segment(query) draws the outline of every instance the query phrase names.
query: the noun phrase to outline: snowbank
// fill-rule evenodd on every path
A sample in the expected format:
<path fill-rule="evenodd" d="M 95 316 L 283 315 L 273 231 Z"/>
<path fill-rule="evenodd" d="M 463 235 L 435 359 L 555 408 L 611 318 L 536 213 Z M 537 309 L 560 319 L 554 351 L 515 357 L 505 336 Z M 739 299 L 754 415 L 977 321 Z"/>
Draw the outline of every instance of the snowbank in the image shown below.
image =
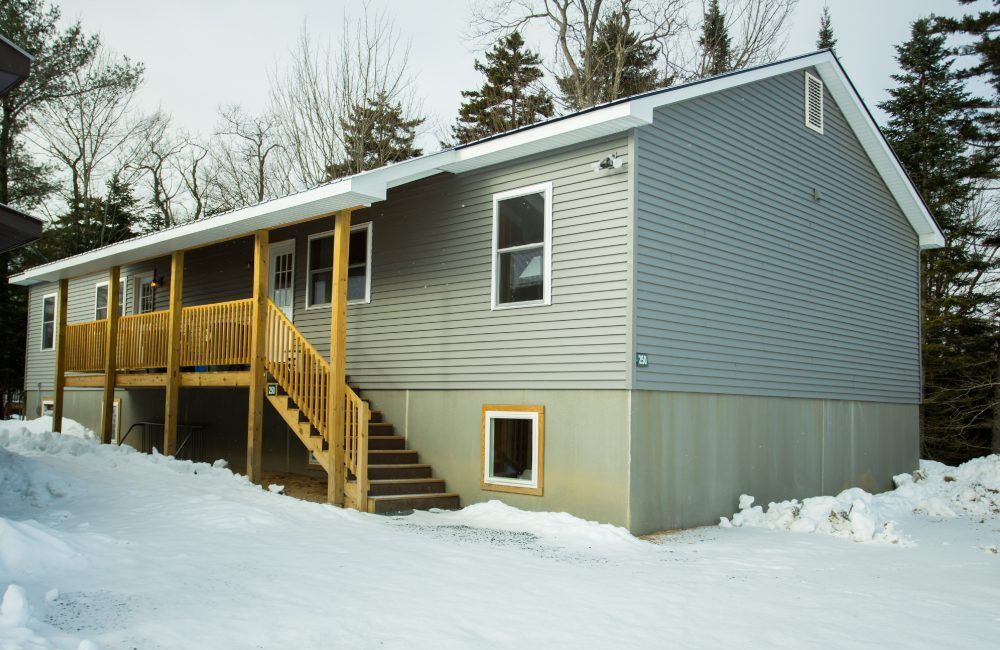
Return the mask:
<path fill-rule="evenodd" d="M 894 479 L 897 489 L 874 496 L 858 488 L 851 488 L 834 497 L 824 496 L 769 503 L 766 509 L 753 505 L 754 497 L 745 494 L 740 497 L 739 511 L 730 518 L 722 517 L 719 526 L 724 527 L 754 527 L 826 534 L 858 542 L 874 542 L 909 545 L 909 541 L 895 532 L 896 520 L 901 514 L 913 513 L 944 517 L 967 515 L 979 518 L 1000 516 L 1000 454 L 972 460 L 956 468 L 929 461 L 922 461 L 920 469 L 912 474 L 897 475 Z"/>
<path fill-rule="evenodd" d="M 8 421 L 0 422 L 0 429 L 7 428 L 21 427 L 35 434 L 52 432 L 52 416 L 43 416 L 32 420 Z M 69 418 L 63 417 L 62 435 L 70 436 L 87 440 L 98 440 L 97 434 L 93 431 L 85 427 L 81 424 Z"/>

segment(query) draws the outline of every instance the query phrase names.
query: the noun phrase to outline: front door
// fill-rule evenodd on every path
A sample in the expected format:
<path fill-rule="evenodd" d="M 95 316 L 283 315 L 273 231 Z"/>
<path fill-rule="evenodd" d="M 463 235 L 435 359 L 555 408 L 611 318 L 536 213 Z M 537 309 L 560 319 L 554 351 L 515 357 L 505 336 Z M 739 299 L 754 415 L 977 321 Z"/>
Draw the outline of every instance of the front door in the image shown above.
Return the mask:
<path fill-rule="evenodd" d="M 293 319 L 295 240 L 287 240 L 269 244 L 269 267 L 270 272 L 269 291 L 269 297 L 284 313 L 289 319 Z"/>

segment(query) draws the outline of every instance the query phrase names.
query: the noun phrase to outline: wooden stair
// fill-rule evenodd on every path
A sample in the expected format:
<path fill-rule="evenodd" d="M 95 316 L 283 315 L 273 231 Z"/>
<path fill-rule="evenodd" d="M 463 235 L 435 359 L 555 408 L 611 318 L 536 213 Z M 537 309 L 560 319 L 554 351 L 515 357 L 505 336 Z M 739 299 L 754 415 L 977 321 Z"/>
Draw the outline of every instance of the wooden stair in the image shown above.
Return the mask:
<path fill-rule="evenodd" d="M 459 497 L 457 493 L 446 491 L 444 479 L 433 477 L 432 466 L 419 462 L 419 452 L 406 448 L 406 439 L 396 434 L 392 424 L 383 422 L 381 411 L 371 411 L 368 442 L 368 475 L 367 512 L 383 514 L 398 514 L 420 509 L 459 509 Z M 268 400 L 308 450 L 313 454 L 324 469 L 329 473 L 331 457 L 326 441 L 287 393 L 274 396 L 268 396 Z M 366 503 L 357 498 L 357 482 L 353 476 L 348 476 L 344 491 L 353 503 Z"/>

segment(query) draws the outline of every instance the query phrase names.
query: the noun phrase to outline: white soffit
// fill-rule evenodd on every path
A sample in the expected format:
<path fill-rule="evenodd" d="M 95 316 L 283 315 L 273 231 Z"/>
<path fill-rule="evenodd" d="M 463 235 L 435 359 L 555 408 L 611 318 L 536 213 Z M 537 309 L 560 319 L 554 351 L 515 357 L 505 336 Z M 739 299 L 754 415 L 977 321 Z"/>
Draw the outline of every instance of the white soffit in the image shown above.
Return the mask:
<path fill-rule="evenodd" d="M 872 161 L 917 234 L 922 249 L 944 246 L 944 237 L 835 57 L 827 50 L 649 94 L 595 108 L 571 116 L 558 118 L 476 143 L 381 167 L 329 184 L 239 210 L 143 236 L 27 270 L 10 278 L 13 284 L 30 285 L 107 270 L 111 266 L 124 265 L 169 254 L 177 249 L 188 249 L 319 216 L 338 210 L 385 200 L 388 189 L 441 173 L 460 173 L 607 136 L 652 123 L 653 109 L 802 69 L 815 67 Z"/>

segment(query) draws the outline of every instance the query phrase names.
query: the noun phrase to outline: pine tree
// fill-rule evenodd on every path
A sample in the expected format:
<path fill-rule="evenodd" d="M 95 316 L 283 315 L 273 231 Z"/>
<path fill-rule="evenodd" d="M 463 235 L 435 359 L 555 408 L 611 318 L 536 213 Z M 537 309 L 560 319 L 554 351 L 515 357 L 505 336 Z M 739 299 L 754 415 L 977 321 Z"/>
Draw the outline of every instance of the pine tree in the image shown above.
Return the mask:
<path fill-rule="evenodd" d="M 466 143 L 531 124 L 553 115 L 554 109 L 551 95 L 538 85 L 544 75 L 539 55 L 526 48 L 522 36 L 516 31 L 498 41 L 485 55 L 487 63 L 474 62 L 475 70 L 485 75 L 485 82 L 478 91 L 461 91 L 465 100 L 459 110 L 459 115 L 451 131 L 458 143 Z"/>
<path fill-rule="evenodd" d="M 993 173 L 991 156 L 968 148 L 967 141 L 977 135 L 974 106 L 978 103 L 956 77 L 943 36 L 935 32 L 929 18 L 915 21 L 909 41 L 895 48 L 902 73 L 892 76 L 897 85 L 889 91 L 890 99 L 878 105 L 890 116 L 885 134 L 943 230 L 947 246 L 922 254 L 922 274 L 924 401 L 922 424 L 922 451 L 928 457 L 954 462 L 982 452 L 990 430 L 995 331 L 990 315 L 1000 301 L 997 291 L 982 281 L 998 268 L 991 258 L 996 249 L 979 211 L 984 179 Z"/>
<path fill-rule="evenodd" d="M 574 110 L 580 110 L 596 103 L 602 103 L 668 86 L 673 78 L 664 76 L 656 66 L 661 51 L 652 43 L 642 41 L 638 33 L 630 29 L 626 14 L 622 11 L 615 11 L 600 21 L 596 31 L 592 63 L 592 94 L 589 102 L 581 102 L 575 90 L 575 80 L 569 75 L 556 77 L 563 104 Z"/>
<path fill-rule="evenodd" d="M 329 178 L 336 178 L 380 167 L 389 163 L 401 161 L 421 155 L 422 151 L 414 146 L 416 130 L 425 120 L 421 118 L 404 117 L 401 102 L 393 103 L 387 94 L 379 93 L 374 97 L 352 107 L 347 118 L 340 121 L 344 141 L 345 159 L 340 163 L 328 167 Z"/>
<path fill-rule="evenodd" d="M 836 46 L 837 40 L 834 36 L 831 21 L 829 6 L 824 6 L 821 17 L 817 41 L 816 45 L 817 49 L 829 49 L 836 53 Z"/>
<path fill-rule="evenodd" d="M 727 31 L 724 14 L 720 9 L 718 0 L 711 0 L 709 8 L 704 17 L 702 35 L 699 40 L 699 44 L 702 50 L 702 62 L 699 77 L 707 77 L 723 74 L 732 70 L 730 46 L 731 42 Z"/>

